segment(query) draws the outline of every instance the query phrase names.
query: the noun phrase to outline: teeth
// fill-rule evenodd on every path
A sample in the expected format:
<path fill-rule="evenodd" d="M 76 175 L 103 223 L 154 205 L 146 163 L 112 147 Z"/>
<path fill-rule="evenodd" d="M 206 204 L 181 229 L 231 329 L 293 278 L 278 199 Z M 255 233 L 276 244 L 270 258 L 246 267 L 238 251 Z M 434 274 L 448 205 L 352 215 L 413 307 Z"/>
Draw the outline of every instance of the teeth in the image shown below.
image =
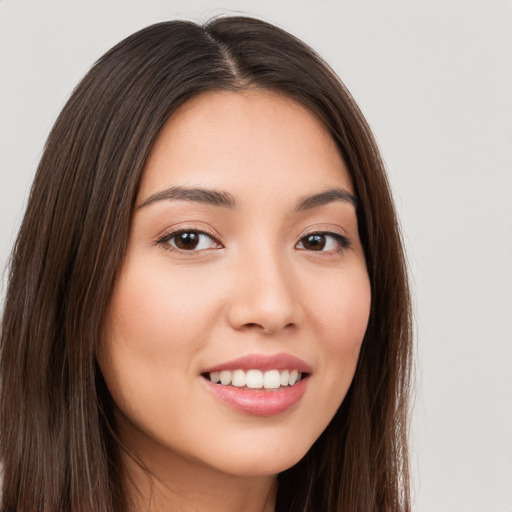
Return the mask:
<path fill-rule="evenodd" d="M 271 370 L 266 372 L 265 373 L 263 379 L 263 387 L 267 389 L 276 389 L 280 387 L 281 383 L 281 378 L 280 374 L 278 370 Z"/>
<path fill-rule="evenodd" d="M 246 385 L 246 381 L 247 381 L 245 372 L 242 370 L 235 370 L 232 375 L 232 379 L 231 384 L 236 387 L 242 387 Z"/>
<path fill-rule="evenodd" d="M 210 380 L 215 383 L 220 383 L 223 385 L 231 385 L 235 387 L 246 387 L 252 389 L 277 389 L 281 387 L 291 386 L 297 383 L 301 380 L 301 373 L 297 370 L 282 370 L 272 369 L 264 372 L 256 369 L 252 369 L 245 371 L 241 369 L 231 371 L 224 370 L 219 372 L 212 372 L 208 375 Z"/>
<path fill-rule="evenodd" d="M 229 371 L 221 371 L 220 374 L 220 381 L 222 385 L 227 385 L 231 384 L 232 378 L 232 373 Z"/>
<path fill-rule="evenodd" d="M 263 373 L 259 370 L 248 370 L 246 376 L 246 383 L 248 388 L 255 389 L 259 389 L 263 387 Z"/>

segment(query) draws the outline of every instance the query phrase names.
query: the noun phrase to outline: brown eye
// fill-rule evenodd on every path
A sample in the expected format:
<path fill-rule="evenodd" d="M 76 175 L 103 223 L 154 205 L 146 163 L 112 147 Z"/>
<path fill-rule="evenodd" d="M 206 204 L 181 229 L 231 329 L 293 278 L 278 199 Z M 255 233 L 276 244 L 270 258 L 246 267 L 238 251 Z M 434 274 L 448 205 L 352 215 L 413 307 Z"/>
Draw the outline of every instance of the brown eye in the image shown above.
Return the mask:
<path fill-rule="evenodd" d="M 169 233 L 157 242 L 162 244 L 171 250 L 188 251 L 200 251 L 209 249 L 218 248 L 219 244 L 209 235 L 203 232 L 194 230 L 183 230 L 177 232 Z"/>
<path fill-rule="evenodd" d="M 350 241 L 346 237 L 336 233 L 313 233 L 304 237 L 297 243 L 296 248 L 310 251 L 323 252 L 327 252 L 335 250 L 342 251 L 350 246 Z"/>
<path fill-rule="evenodd" d="M 194 250 L 198 246 L 200 239 L 199 234 L 195 232 L 184 232 L 174 236 L 174 245 L 178 248 L 184 250 Z"/>
<path fill-rule="evenodd" d="M 323 250 L 326 244 L 326 236 L 322 234 L 313 234 L 306 237 L 305 236 L 302 240 L 303 247 L 308 250 Z"/>

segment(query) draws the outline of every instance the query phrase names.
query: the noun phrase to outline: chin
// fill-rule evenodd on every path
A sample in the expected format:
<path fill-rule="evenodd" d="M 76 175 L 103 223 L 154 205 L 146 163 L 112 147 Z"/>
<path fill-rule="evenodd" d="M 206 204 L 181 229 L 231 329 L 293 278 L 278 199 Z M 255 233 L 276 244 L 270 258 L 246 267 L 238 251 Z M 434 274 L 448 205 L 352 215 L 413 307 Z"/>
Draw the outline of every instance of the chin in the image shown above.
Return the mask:
<path fill-rule="evenodd" d="M 224 459 L 222 467 L 216 466 L 220 469 L 229 474 L 246 477 L 269 476 L 278 474 L 290 468 L 299 462 L 306 454 L 310 447 L 303 450 L 297 450 L 297 445 L 289 448 L 268 450 L 262 449 L 244 453 L 239 453 L 229 461 Z"/>

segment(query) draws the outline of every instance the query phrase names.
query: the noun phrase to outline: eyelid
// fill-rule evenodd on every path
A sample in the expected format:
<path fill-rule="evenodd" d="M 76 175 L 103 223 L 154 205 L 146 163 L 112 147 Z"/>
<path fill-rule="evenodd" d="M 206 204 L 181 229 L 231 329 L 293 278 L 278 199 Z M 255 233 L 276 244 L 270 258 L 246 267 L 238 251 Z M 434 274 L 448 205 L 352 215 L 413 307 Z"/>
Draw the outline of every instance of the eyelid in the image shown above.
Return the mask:
<path fill-rule="evenodd" d="M 210 228 L 201 224 L 200 225 L 196 224 L 183 223 L 178 225 L 173 226 L 166 229 L 153 240 L 154 245 L 159 245 L 166 250 L 179 254 L 190 256 L 196 256 L 202 253 L 206 253 L 219 248 L 223 248 L 223 246 L 219 239 L 220 237 Z M 215 248 L 203 249 L 197 250 L 193 249 L 189 250 L 182 250 L 167 243 L 172 238 L 184 232 L 194 232 L 205 235 L 212 239 L 214 243 L 221 247 Z"/>
<path fill-rule="evenodd" d="M 316 224 L 309 227 L 305 230 L 299 235 L 299 240 L 309 235 L 318 234 L 337 235 L 345 239 L 350 242 L 350 238 L 346 230 L 339 226 L 331 224 Z"/>
<path fill-rule="evenodd" d="M 217 241 L 219 241 L 221 237 L 211 226 L 203 222 L 199 221 L 189 220 L 191 221 L 184 221 L 168 226 L 164 229 L 157 235 L 155 237 L 153 241 L 155 242 L 159 240 L 168 235 L 177 233 L 185 231 L 195 231 L 199 232 L 204 233 L 213 238 Z"/>
<path fill-rule="evenodd" d="M 345 230 L 340 227 L 331 225 L 316 225 L 309 228 L 300 235 L 296 245 L 302 242 L 303 239 L 309 236 L 318 234 L 319 235 L 331 236 L 331 237 L 335 238 L 340 245 L 339 252 L 349 249 L 352 243 L 351 240 Z M 332 251 L 311 251 L 322 253 L 320 252 L 328 253 Z"/>
<path fill-rule="evenodd" d="M 308 235 L 320 233 L 321 234 L 336 234 L 348 238 L 347 232 L 342 228 L 338 226 L 334 226 L 331 224 L 325 225 L 327 224 L 318 224 L 308 228 L 303 232 L 299 235 L 299 239 L 303 238 Z"/>

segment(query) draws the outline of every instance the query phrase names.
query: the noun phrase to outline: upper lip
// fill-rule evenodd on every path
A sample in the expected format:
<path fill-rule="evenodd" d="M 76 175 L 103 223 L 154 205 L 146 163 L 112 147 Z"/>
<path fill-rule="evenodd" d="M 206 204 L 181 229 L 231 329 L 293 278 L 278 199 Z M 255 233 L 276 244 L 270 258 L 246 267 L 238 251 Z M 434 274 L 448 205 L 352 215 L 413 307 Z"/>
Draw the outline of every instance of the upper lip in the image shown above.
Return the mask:
<path fill-rule="evenodd" d="M 271 354 L 273 355 L 255 354 L 250 354 L 225 362 L 213 366 L 205 369 L 203 373 L 219 372 L 224 370 L 231 371 L 239 369 L 246 370 L 252 369 L 267 370 L 275 369 L 282 370 L 286 369 L 291 370 L 295 369 L 302 373 L 311 373 L 312 369 L 310 365 L 299 358 L 289 354 L 283 353 Z"/>

